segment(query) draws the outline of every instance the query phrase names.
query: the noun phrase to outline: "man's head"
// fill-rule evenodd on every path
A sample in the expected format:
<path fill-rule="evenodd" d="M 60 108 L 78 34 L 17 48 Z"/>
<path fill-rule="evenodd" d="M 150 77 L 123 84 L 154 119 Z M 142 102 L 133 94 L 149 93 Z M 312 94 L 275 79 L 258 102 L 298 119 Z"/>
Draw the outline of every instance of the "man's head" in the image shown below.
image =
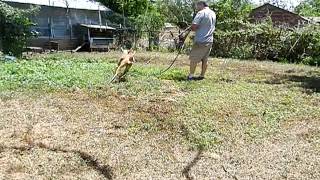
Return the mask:
<path fill-rule="evenodd" d="M 208 3 L 204 1 L 199 1 L 196 3 L 196 7 L 197 11 L 200 11 L 207 7 L 208 7 Z"/>

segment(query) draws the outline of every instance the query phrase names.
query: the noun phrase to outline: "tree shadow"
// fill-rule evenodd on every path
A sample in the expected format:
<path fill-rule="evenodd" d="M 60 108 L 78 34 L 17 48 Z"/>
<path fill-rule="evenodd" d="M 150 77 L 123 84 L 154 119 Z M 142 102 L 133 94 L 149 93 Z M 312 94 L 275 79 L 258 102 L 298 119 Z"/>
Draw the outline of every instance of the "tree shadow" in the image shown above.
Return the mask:
<path fill-rule="evenodd" d="M 71 153 L 77 154 L 86 164 L 88 166 L 94 169 L 106 178 L 106 179 L 111 180 L 113 179 L 113 176 L 112 167 L 108 165 L 104 165 L 99 162 L 95 157 L 85 152 L 84 152 L 77 150 L 66 150 L 66 149 L 50 147 L 42 143 L 39 143 L 35 144 L 30 144 L 26 146 L 13 146 L 9 147 L 5 146 L 0 146 L 0 152 L 5 149 L 11 149 L 21 151 L 29 151 L 35 148 L 45 149 L 46 150 L 54 152 Z"/>
<path fill-rule="evenodd" d="M 204 146 L 200 145 L 197 145 L 196 150 L 197 148 L 197 153 L 196 155 L 190 163 L 188 163 L 186 167 L 182 170 L 182 174 L 186 177 L 187 180 L 192 180 L 194 179 L 191 174 L 191 170 L 198 162 L 201 159 L 205 149 Z M 188 139 L 189 133 L 188 129 L 187 128 L 183 123 L 180 127 L 182 134 L 182 136 Z"/>
<path fill-rule="evenodd" d="M 290 75 L 289 80 L 294 82 L 298 82 L 302 83 L 301 86 L 306 89 L 311 91 L 319 93 L 320 91 L 320 75 L 319 77 L 313 76 L 291 76 Z"/>
<path fill-rule="evenodd" d="M 174 75 L 168 74 L 170 75 L 161 75 L 159 78 L 159 79 L 166 80 L 181 82 L 184 81 L 188 81 L 187 78 L 188 77 L 184 74 L 180 75 Z"/>
<path fill-rule="evenodd" d="M 193 160 L 183 169 L 182 173 L 186 178 L 188 180 L 192 180 L 194 179 L 190 173 L 190 172 L 193 166 L 194 167 L 196 165 L 201 158 L 204 150 L 202 149 L 204 148 L 200 148 L 197 153 Z"/>
<path fill-rule="evenodd" d="M 81 158 L 86 162 L 86 164 L 94 169 L 99 172 L 106 178 L 110 180 L 114 179 L 113 178 L 113 176 L 112 167 L 108 165 L 103 165 L 99 163 L 99 161 L 89 154 L 85 152 L 77 151 L 73 151 L 74 153 L 78 153 Z"/>
<path fill-rule="evenodd" d="M 320 76 L 316 76 L 314 75 L 310 76 L 304 75 L 305 76 L 296 75 L 292 75 L 287 74 L 283 75 L 280 75 L 269 80 L 266 80 L 265 83 L 268 84 L 284 84 L 293 83 L 296 85 L 294 86 L 302 87 L 305 91 L 307 93 L 320 93 Z"/>

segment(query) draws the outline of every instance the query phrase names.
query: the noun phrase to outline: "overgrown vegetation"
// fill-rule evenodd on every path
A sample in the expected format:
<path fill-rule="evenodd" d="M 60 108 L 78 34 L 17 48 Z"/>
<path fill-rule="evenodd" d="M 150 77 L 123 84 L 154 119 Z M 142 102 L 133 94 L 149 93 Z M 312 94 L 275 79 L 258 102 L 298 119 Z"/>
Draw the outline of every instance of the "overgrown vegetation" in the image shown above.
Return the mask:
<path fill-rule="evenodd" d="M 294 63 L 300 63 L 317 66 L 320 62 L 320 38 L 320 28 L 316 25 L 311 25 L 300 28 L 280 28 L 273 26 L 271 19 L 266 19 L 265 22 L 258 24 L 253 24 L 249 22 L 249 14 L 253 8 L 252 4 L 248 1 L 221 0 L 214 3 L 211 7 L 217 11 L 217 30 L 215 34 L 212 56 L 231 58 L 269 60 Z M 281 7 L 284 3 L 279 1 L 269 2 Z M 313 8 L 318 6 L 310 1 L 308 3 L 313 4 Z"/>
<path fill-rule="evenodd" d="M 210 7 L 216 11 L 217 15 L 217 25 L 212 55 L 218 57 L 245 59 L 271 60 L 275 61 L 295 63 L 301 63 L 309 65 L 318 66 L 320 59 L 319 51 L 320 47 L 320 33 L 319 26 L 315 25 L 310 25 L 299 28 L 279 28 L 273 25 L 271 20 L 267 20 L 263 23 L 259 24 L 253 24 L 249 22 L 249 15 L 253 7 L 252 1 L 244 0 L 239 1 L 231 0 L 220 0 L 212 2 Z M 163 19 L 168 22 L 177 23 L 183 21 L 191 23 L 194 3 L 195 2 L 188 0 L 182 1 L 161 1 L 152 7 L 162 10 L 163 15 Z M 296 10 L 301 13 L 311 11 L 315 17 L 318 8 L 317 1 L 310 0 L 302 3 Z M 157 29 L 153 29 L 143 28 L 150 32 L 156 32 L 156 30 L 162 28 L 160 24 L 165 21 L 154 21 L 152 14 L 148 14 L 143 20 L 137 21 L 140 24 L 149 24 Z M 286 8 L 285 3 L 281 1 L 270 1 L 269 3 Z M 156 25 L 147 22 L 160 23 Z M 153 37 L 157 37 L 153 33 Z"/>
<path fill-rule="evenodd" d="M 320 0 L 305 0 L 295 8 L 295 11 L 300 14 L 304 16 L 315 17 L 319 17 L 320 15 Z"/>
<path fill-rule="evenodd" d="M 274 28 L 271 22 L 267 22 L 255 25 L 248 23 L 243 23 L 242 28 L 234 31 L 222 31 L 218 30 L 215 35 L 215 40 L 212 54 L 221 57 L 228 57 L 244 59 L 256 59 L 265 60 L 270 59 L 270 60 L 294 63 L 300 63 L 317 66 L 320 62 L 320 26 L 312 25 L 297 29 L 286 29 Z"/>
<path fill-rule="evenodd" d="M 248 0 L 217 0 L 211 2 L 210 7 L 216 11 L 217 15 L 217 26 L 215 36 L 215 41 L 212 54 L 214 56 L 231 58 L 269 60 L 294 63 L 302 63 L 310 65 L 319 65 L 319 51 L 320 47 L 319 32 L 319 26 L 306 26 L 302 28 L 279 28 L 275 27 L 269 22 L 258 24 L 253 24 L 249 23 L 249 14 L 253 8 L 252 2 Z M 193 15 L 195 15 L 194 4 L 194 0 L 152 1 L 143 0 L 135 1 L 126 1 L 100 0 L 101 3 L 114 10 L 111 18 L 118 23 L 135 30 L 134 32 L 137 38 L 147 37 L 149 41 L 148 50 L 157 49 L 159 40 L 159 33 L 163 27 L 165 22 L 170 22 L 176 24 L 180 22 L 186 22 L 191 24 Z M 35 10 L 26 11 L 14 9 L 1 2 L 1 24 L 5 25 L 0 28 L 1 35 L 0 39 L 2 43 L 5 54 L 12 54 L 16 56 L 21 56 L 22 50 L 25 45 L 26 40 L 32 35 L 29 29 L 32 23 L 26 16 Z M 302 2 L 295 10 L 295 11 L 303 15 L 314 16 L 318 16 L 319 4 L 318 0 L 310 0 Z M 281 7 L 287 4 L 280 0 L 267 1 Z"/>
<path fill-rule="evenodd" d="M 159 44 L 155 43 L 159 41 L 159 33 L 163 26 L 164 26 L 165 18 L 164 16 L 155 5 L 151 4 L 149 4 L 144 8 L 146 8 L 145 12 L 134 19 L 138 33 L 141 38 L 146 33 L 149 41 L 149 46 L 148 44 L 149 49 L 153 49 L 153 47 L 157 47 L 158 45 Z"/>
<path fill-rule="evenodd" d="M 112 10 L 117 13 L 122 14 L 126 17 L 136 17 L 144 13 L 145 11 L 145 7 L 149 5 L 150 3 L 150 1 L 146 0 L 137 0 L 133 1 L 123 0 L 97 0 L 100 2 L 105 5 Z"/>
<path fill-rule="evenodd" d="M 11 7 L 3 2 L 0 2 L 0 39 L 2 47 L 4 54 L 12 55 L 14 56 L 21 57 L 27 41 L 30 37 L 34 35 L 30 28 L 34 25 L 28 17 L 32 14 L 36 13 L 38 10 L 37 6 L 29 10 L 23 10 Z"/>

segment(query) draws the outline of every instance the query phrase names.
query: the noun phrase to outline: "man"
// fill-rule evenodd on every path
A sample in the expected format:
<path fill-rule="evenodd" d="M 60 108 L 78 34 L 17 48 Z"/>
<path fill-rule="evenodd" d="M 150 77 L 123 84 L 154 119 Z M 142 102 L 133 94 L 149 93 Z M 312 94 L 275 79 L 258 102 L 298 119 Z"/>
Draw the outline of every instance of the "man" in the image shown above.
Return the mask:
<path fill-rule="evenodd" d="M 188 77 L 188 80 L 202 80 L 204 79 L 208 64 L 208 58 L 210 54 L 212 48 L 213 38 L 213 34 L 215 30 L 216 16 L 215 12 L 213 11 L 209 8 L 207 3 L 203 1 L 200 1 L 196 3 L 196 8 L 198 12 L 193 21 L 192 26 L 192 31 L 195 31 L 195 38 L 193 47 L 191 51 L 189 59 L 190 59 L 190 73 Z M 198 62 L 202 62 L 202 66 L 201 75 L 198 77 L 194 77 L 194 75 Z"/>

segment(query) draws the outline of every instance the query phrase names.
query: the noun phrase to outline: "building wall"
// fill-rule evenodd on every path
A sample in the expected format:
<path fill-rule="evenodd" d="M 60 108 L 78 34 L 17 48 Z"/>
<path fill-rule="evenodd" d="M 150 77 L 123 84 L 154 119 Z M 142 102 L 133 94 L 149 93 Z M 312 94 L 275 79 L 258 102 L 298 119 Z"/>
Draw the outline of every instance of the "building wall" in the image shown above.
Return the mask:
<path fill-rule="evenodd" d="M 250 15 L 251 20 L 253 21 L 260 22 L 264 20 L 270 16 L 273 22 L 276 26 L 290 26 L 288 27 L 298 26 L 302 24 L 306 23 L 306 21 L 298 15 L 290 12 L 283 9 L 279 8 L 269 5 L 265 5 L 252 11 L 252 12 Z"/>
<path fill-rule="evenodd" d="M 41 47 L 45 49 L 49 49 L 49 41 L 53 41 L 58 43 L 59 45 L 59 50 L 72 50 L 74 49 L 82 43 L 80 40 L 76 39 L 52 39 L 50 40 L 46 38 L 36 38 L 29 40 L 28 45 L 28 46 L 35 47 Z"/>
<path fill-rule="evenodd" d="M 79 34 L 80 31 L 77 29 L 79 24 L 89 24 L 96 25 L 100 24 L 99 11 L 88 10 L 76 9 L 70 9 L 54 7 L 45 6 L 41 6 L 40 13 L 31 18 L 37 25 L 32 29 L 38 32 L 38 37 L 33 39 L 29 41 L 29 46 L 45 47 L 49 41 L 56 41 L 60 43 L 60 49 L 73 49 L 82 43 Z M 8 4 L 14 7 L 19 8 L 25 9 L 30 7 L 30 4 L 12 3 L 8 2 Z M 106 13 L 102 11 L 100 12 L 101 18 L 101 24 L 104 25 L 106 24 Z"/>

